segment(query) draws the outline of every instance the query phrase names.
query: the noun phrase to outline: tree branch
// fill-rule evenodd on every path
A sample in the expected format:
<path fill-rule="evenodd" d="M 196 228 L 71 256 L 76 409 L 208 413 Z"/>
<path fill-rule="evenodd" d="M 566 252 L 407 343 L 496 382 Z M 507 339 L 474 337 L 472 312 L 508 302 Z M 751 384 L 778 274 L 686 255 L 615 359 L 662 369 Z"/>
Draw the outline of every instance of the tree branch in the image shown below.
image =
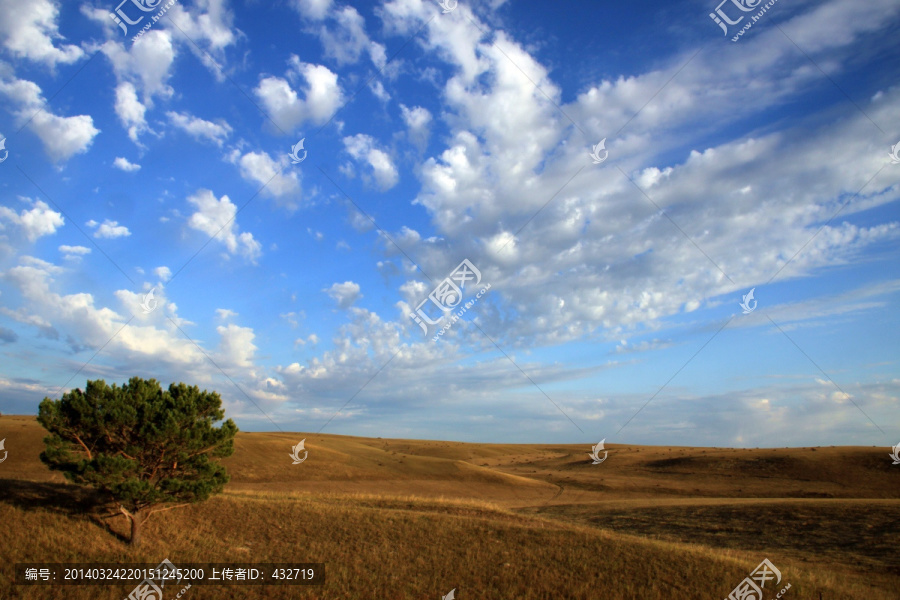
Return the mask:
<path fill-rule="evenodd" d="M 87 454 L 88 460 L 92 460 L 92 453 L 87 446 L 74 431 L 69 432 L 74 438 L 82 447 Z"/>
<path fill-rule="evenodd" d="M 147 520 L 153 514 L 158 512 L 162 512 L 173 509 L 190 505 L 190 503 L 185 503 L 183 504 L 177 505 L 169 507 L 153 510 L 151 509 L 147 516 Z"/>

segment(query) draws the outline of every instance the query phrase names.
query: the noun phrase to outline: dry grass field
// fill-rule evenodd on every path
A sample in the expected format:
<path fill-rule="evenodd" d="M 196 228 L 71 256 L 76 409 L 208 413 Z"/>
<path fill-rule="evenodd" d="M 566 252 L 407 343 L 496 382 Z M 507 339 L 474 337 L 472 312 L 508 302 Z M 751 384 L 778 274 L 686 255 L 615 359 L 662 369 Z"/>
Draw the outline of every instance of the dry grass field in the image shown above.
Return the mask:
<path fill-rule="evenodd" d="M 134 550 L 124 544 L 125 517 L 109 517 L 92 503 L 90 494 L 48 471 L 38 460 L 44 433 L 33 417 L 0 416 L 0 439 L 6 438 L 7 460 L 0 464 L 0 599 L 123 599 L 133 586 L 13 586 L 14 563 L 37 562 L 172 563 L 324 562 L 324 584 L 317 586 L 194 586 L 181 597 L 188 600 L 236 598 L 438 600 L 455 587 L 457 600 L 544 599 L 723 599 L 765 557 L 781 570 L 786 600 L 837 599 L 896 600 L 900 595 L 900 466 L 892 466 L 886 448 L 847 447 L 749 450 L 611 445 L 608 461 L 592 466 L 583 445 L 503 445 L 382 439 L 310 434 L 238 433 L 235 454 L 224 461 L 232 477 L 224 493 L 205 503 L 155 514 L 148 523 L 142 546 Z M 301 465 L 291 465 L 290 448 L 304 437 L 310 457 Z M 765 600 L 772 600 L 780 588 L 766 587 Z"/>

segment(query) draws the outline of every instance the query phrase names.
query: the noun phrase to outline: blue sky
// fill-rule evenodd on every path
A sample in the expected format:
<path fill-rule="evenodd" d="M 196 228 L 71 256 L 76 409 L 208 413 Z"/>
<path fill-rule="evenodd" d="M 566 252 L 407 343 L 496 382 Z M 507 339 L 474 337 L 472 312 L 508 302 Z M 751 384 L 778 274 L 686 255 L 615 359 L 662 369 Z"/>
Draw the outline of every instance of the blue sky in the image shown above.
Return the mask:
<path fill-rule="evenodd" d="M 736 42 L 731 39 L 764 4 L 730 2 L 719 9 L 737 23 L 725 35 L 710 17 L 718 4 L 704 1 L 629 4 L 574 2 L 561 6 L 500 0 L 447 2 L 411 0 L 351 3 L 334 0 L 181 0 L 134 40 L 167 2 L 72 2 L 0 0 L 0 134 L 9 153 L 0 168 L 0 411 L 33 415 L 40 400 L 99 378 L 121 383 L 134 374 L 217 390 L 239 428 L 488 442 L 630 443 L 711 446 L 893 445 L 900 437 L 900 319 L 896 311 L 900 289 L 900 167 L 889 154 L 900 141 L 900 49 L 895 42 L 900 4 L 877 0 L 861 11 L 851 0 L 775 2 Z M 470 308 L 435 341 L 438 325 L 424 333 L 410 316 L 424 299 L 426 315 L 441 314 L 428 297 L 466 258 L 481 274 L 460 291 Z M 126 36 L 109 15 L 116 9 L 133 22 Z M 302 138 L 305 158 L 295 165 L 289 153 Z M 739 304 L 751 289 L 756 305 L 747 315 Z"/>

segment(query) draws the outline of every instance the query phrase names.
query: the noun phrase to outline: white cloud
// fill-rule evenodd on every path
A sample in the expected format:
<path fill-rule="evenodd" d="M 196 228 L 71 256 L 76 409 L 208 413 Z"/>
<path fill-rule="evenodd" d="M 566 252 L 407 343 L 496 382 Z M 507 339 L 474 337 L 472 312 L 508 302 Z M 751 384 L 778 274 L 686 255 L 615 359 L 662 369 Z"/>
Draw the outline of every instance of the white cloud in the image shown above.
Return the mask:
<path fill-rule="evenodd" d="M 663 341 L 656 339 L 651 340 L 644 340 L 636 344 L 631 344 L 626 340 L 621 340 L 614 351 L 618 354 L 637 353 L 643 353 L 651 351 L 664 349 L 674 345 L 669 341 Z"/>
<path fill-rule="evenodd" d="M 378 188 L 382 191 L 386 191 L 397 184 L 399 177 L 398 172 L 390 156 L 383 150 L 376 147 L 375 140 L 370 136 L 363 134 L 345 137 L 343 141 L 347 151 L 356 161 L 366 163 L 371 169 Z"/>
<path fill-rule="evenodd" d="M 468 82 L 473 82 L 489 65 L 479 54 L 479 43 L 490 28 L 480 21 L 465 4 L 460 4 L 455 11 L 457 15 L 465 18 L 449 19 L 434 18 L 434 5 L 420 0 L 390 0 L 377 10 L 388 32 L 403 35 L 407 35 L 417 32 L 424 24 L 428 23 L 425 35 L 428 39 L 425 43 L 427 50 L 437 50 L 441 58 L 452 65 L 461 67 L 463 78 Z"/>
<path fill-rule="evenodd" d="M 369 88 L 375 97 L 386 104 L 391 98 L 390 94 L 385 90 L 383 83 L 380 80 L 376 79 L 369 83 Z"/>
<path fill-rule="evenodd" d="M 186 3 L 177 3 L 167 14 L 172 23 L 170 28 L 174 37 L 179 40 L 209 69 L 210 73 L 220 81 L 224 80 L 224 72 L 225 50 L 244 35 L 241 31 L 233 27 L 234 13 L 228 8 L 229 0 L 197 0 L 188 8 Z"/>
<path fill-rule="evenodd" d="M 129 172 L 133 172 L 137 171 L 141 169 L 141 165 L 132 163 L 125 158 L 121 157 L 117 157 L 114 161 L 113 166 L 123 171 Z"/>
<path fill-rule="evenodd" d="M 76 154 L 87 152 L 95 137 L 101 131 L 94 127 L 92 117 L 85 115 L 62 117 L 41 110 L 33 118 L 29 126 L 40 138 L 49 157 L 55 161 L 66 161 Z"/>
<path fill-rule="evenodd" d="M 136 89 L 132 83 L 125 81 L 118 84 L 115 91 L 116 100 L 115 103 L 115 110 L 118 117 L 123 126 L 127 129 L 129 138 L 136 143 L 139 143 L 139 138 L 140 134 L 148 130 L 145 116 L 147 107 L 138 99 Z"/>
<path fill-rule="evenodd" d="M 424 25 L 423 47 L 448 63 L 452 72 L 443 89 L 442 115 L 450 129 L 446 147 L 417 168 L 423 186 L 415 202 L 427 209 L 441 243 L 420 243 L 409 248 L 426 273 L 443 273 L 446 247 L 459 248 L 483 270 L 505 300 L 528 309 L 536 317 L 511 324 L 486 311 L 482 325 L 488 334 L 551 345 L 593 334 L 616 340 L 639 328 L 658 328 L 661 319 L 700 307 L 719 296 L 766 282 L 836 211 L 842 200 L 852 197 L 885 162 L 885 151 L 871 142 L 871 122 L 854 110 L 824 126 L 812 122 L 792 123 L 762 134 L 693 149 L 690 139 L 708 139 L 712 133 L 744 127 L 750 115 L 765 116 L 774 106 L 820 81 L 821 74 L 775 39 L 781 32 L 763 33 L 713 58 L 702 53 L 679 72 L 694 50 L 689 49 L 647 72 L 598 82 L 567 104 L 547 68 L 504 32 L 493 32 L 460 3 L 465 19 L 433 19 L 433 10 L 421 1 L 393 0 L 379 10 L 388 31 L 413 32 Z M 895 222 L 854 227 L 837 221 L 827 225 L 779 277 L 803 277 L 825 266 L 845 263 L 877 240 L 897 239 Z M 827 46 L 820 57 L 828 69 L 840 69 L 838 57 L 854 52 L 848 44 L 897 16 L 900 6 L 879 0 L 868 19 L 850 18 L 841 42 L 821 34 L 799 17 L 788 22 Z M 884 169 L 842 213 L 842 217 L 897 199 L 899 191 Z M 875 123 L 891 123 L 890 111 L 900 106 L 900 90 L 892 89 L 862 107 Z M 607 146 L 615 163 L 592 167 L 587 154 L 591 145 L 608 135 Z M 691 238 L 687 238 L 651 205 L 619 170 L 626 172 Z M 815 12 L 849 14 L 854 10 L 852 1 L 834 0 Z M 737 112 L 732 109 L 746 99 L 746 81 L 753 81 L 755 103 Z M 733 284 L 694 246 L 695 242 L 730 275 Z M 400 107 L 408 127 L 413 128 L 414 114 Z M 626 122 L 629 127 L 617 139 L 610 136 Z M 828 153 L 833 147 L 842 147 L 841 158 Z M 720 64 L 730 64 L 729 76 L 722 73 Z M 579 125 L 575 128 L 558 106 Z"/>
<path fill-rule="evenodd" d="M 368 52 L 371 59 L 379 69 L 385 66 L 385 50 L 382 45 L 370 40 L 365 30 L 365 23 L 363 18 L 356 9 L 350 6 L 346 6 L 330 14 L 331 18 L 329 24 L 322 24 L 319 29 L 319 37 L 324 49 L 325 56 L 334 59 L 338 65 L 352 64 L 358 62 L 363 52 Z"/>
<path fill-rule="evenodd" d="M 432 115 L 426 108 L 419 106 L 408 108 L 405 104 L 400 105 L 402 117 L 408 129 L 408 133 L 410 140 L 420 151 L 424 151 L 430 135 L 430 125 L 432 121 Z"/>
<path fill-rule="evenodd" d="M 161 62 L 156 65 L 144 65 L 147 69 L 140 74 L 140 65 L 128 66 L 129 58 L 122 56 L 133 51 L 126 50 L 126 44 L 119 41 L 123 38 L 121 30 L 109 17 L 109 9 L 97 8 L 86 5 L 81 6 L 81 13 L 104 28 L 108 40 L 103 49 L 117 67 L 117 74 L 122 78 L 130 79 L 136 76 L 151 84 L 144 92 L 156 94 L 155 88 L 162 82 L 163 96 L 168 94 L 165 83 L 170 64 L 168 48 L 178 44 L 182 45 L 195 55 L 220 82 L 228 66 L 223 64 L 227 47 L 236 43 L 244 34 L 233 27 L 234 15 L 228 7 L 229 0 L 197 0 L 190 3 L 176 1 L 163 18 L 137 40 L 134 45 L 142 44 L 146 38 L 160 36 L 138 52 L 145 55 L 157 52 Z M 128 26 L 129 38 L 149 22 L 145 19 L 136 24 Z M 135 53 L 135 59 L 144 60 Z M 167 40 L 160 44 L 160 40 Z"/>
<path fill-rule="evenodd" d="M 239 165 L 241 174 L 244 179 L 260 186 L 264 186 L 262 193 L 274 197 L 279 204 L 290 209 L 296 208 L 300 192 L 300 181 L 297 172 L 288 168 L 289 159 L 283 155 L 278 163 L 267 152 L 250 152 L 241 156 L 234 154 L 231 159 Z"/>
<path fill-rule="evenodd" d="M 262 79 L 254 92 L 262 103 L 266 111 L 277 125 L 282 129 L 289 132 L 293 131 L 303 123 L 309 121 L 318 125 L 326 123 L 340 106 L 343 96 L 337 81 L 337 75 L 324 66 L 299 62 L 299 57 L 291 56 L 291 68 L 287 76 L 292 79 L 302 79 L 304 83 L 304 98 L 300 98 L 298 94 L 286 79 L 272 76 Z"/>
<path fill-rule="evenodd" d="M 332 0 L 291 0 L 292 6 L 303 16 L 309 19 L 316 20 L 321 20 L 325 18 L 329 11 L 332 5 Z"/>
<path fill-rule="evenodd" d="M 22 307 L 15 309 L 0 305 L 0 312 L 21 323 L 37 328 L 42 335 L 54 340 L 64 340 L 75 352 L 102 347 L 115 354 L 117 366 L 125 373 L 148 371 L 162 374 L 173 381 L 188 381 L 202 385 L 210 385 L 221 372 L 209 362 L 208 356 L 213 356 L 218 364 L 228 369 L 230 377 L 238 381 L 249 394 L 257 396 L 261 387 L 254 372 L 252 361 L 255 350 L 253 330 L 245 327 L 230 326 L 217 329 L 220 339 L 216 349 L 204 349 L 193 341 L 186 339 L 179 327 L 191 324 L 178 317 L 174 303 L 168 301 L 161 286 L 155 287 L 155 295 L 161 309 L 145 315 L 140 308 L 144 291 L 117 290 L 114 294 L 121 304 L 121 311 L 100 305 L 90 293 L 61 294 L 56 291 L 60 284 L 52 278 L 63 270 L 38 259 L 23 257 L 20 265 L 7 270 L 0 277 L 18 290 L 22 297 Z M 71 362 L 73 370 L 83 365 L 85 359 L 76 356 Z M 101 367 L 95 374 L 109 373 Z"/>
<path fill-rule="evenodd" d="M 237 207 L 230 200 L 227 195 L 223 195 L 221 199 L 217 199 L 211 190 L 201 189 L 187 199 L 197 210 L 189 218 L 187 223 L 189 227 L 202 232 L 224 244 L 230 254 L 240 254 L 253 263 L 261 254 L 261 244 L 248 232 L 238 233 L 238 226 L 236 221 Z"/>
<path fill-rule="evenodd" d="M 161 266 L 154 269 L 154 274 L 158 277 L 161 282 L 167 282 L 171 278 L 172 274 L 171 270 L 165 266 Z"/>
<path fill-rule="evenodd" d="M 96 228 L 94 235 L 95 238 L 111 239 L 130 236 L 131 233 L 126 226 L 119 225 L 118 222 L 106 219 L 101 225 L 96 220 L 90 220 L 85 224 L 91 228 Z"/>
<path fill-rule="evenodd" d="M 39 86 L 31 81 L 16 79 L 10 81 L 0 80 L 0 91 L 20 106 L 15 112 L 16 120 L 23 125 L 27 123 L 29 128 L 39 137 L 48 156 L 55 162 L 67 161 L 76 154 L 83 153 L 89 149 L 95 136 L 101 132 L 94 127 L 92 117 L 85 115 L 61 117 L 49 112 Z"/>
<path fill-rule="evenodd" d="M 346 309 L 356 302 L 361 296 L 359 285 L 351 281 L 347 281 L 342 283 L 334 283 L 331 287 L 324 290 L 330 297 L 336 301 L 341 309 Z"/>
<path fill-rule="evenodd" d="M 91 253 L 91 249 L 83 246 L 78 246 L 62 245 L 58 247 L 59 252 L 63 254 L 63 259 L 77 261 L 87 254 Z"/>
<path fill-rule="evenodd" d="M 251 328 L 239 326 L 235 324 L 228 324 L 215 328 L 220 336 L 220 342 L 216 357 L 216 362 L 223 370 L 236 369 L 253 369 L 253 358 L 257 347 L 252 343 L 255 338 L 255 334 Z"/>
<path fill-rule="evenodd" d="M 218 52 L 235 43 L 240 33 L 232 29 L 234 16 L 232 12 L 227 8 L 228 0 L 199 0 L 192 5 L 192 9 L 186 9 L 182 4 L 176 4 L 168 14 L 179 30 L 194 42 L 206 42 L 208 51 Z"/>
<path fill-rule="evenodd" d="M 54 234 L 58 228 L 64 226 L 64 219 L 61 213 L 54 211 L 42 200 L 30 201 L 32 208 L 24 209 L 19 213 L 7 207 L 0 206 L 0 218 L 9 221 L 19 228 L 30 243 L 43 236 Z"/>
<path fill-rule="evenodd" d="M 898 228 L 891 211 L 874 211 L 850 224 L 843 219 L 897 200 L 896 171 L 885 168 L 857 198 L 853 196 L 886 161 L 886 149 L 871 134 L 872 124 L 849 108 L 767 125 L 761 133 L 743 130 L 747 123 L 759 123 L 799 90 L 808 93 L 821 83 L 821 73 L 764 30 L 712 59 L 702 53 L 661 90 L 692 53 L 653 62 L 651 70 L 582 83 L 583 93 L 567 103 L 546 68 L 510 37 L 490 32 L 462 2 L 454 19 L 433 18 L 420 38 L 426 51 L 448 62 L 441 104 L 431 108 L 448 131 L 432 141 L 437 151 L 413 169 L 423 184 L 417 200 L 432 221 L 424 236 L 408 232 L 395 235 L 425 271 L 439 279 L 459 261 L 448 264 L 447 254 L 464 254 L 479 266 L 495 288 L 470 316 L 503 346 L 553 344 L 580 338 L 623 340 L 610 354 L 628 359 L 628 352 L 664 351 L 672 336 L 655 332 L 667 317 L 696 309 L 689 319 L 704 319 L 705 309 L 736 288 L 618 170 L 624 171 L 745 289 L 765 280 L 809 240 L 846 199 L 854 197 L 843 213 L 804 248 L 782 278 L 809 277 L 833 265 L 847 264 L 880 241 L 897 240 Z M 391 403 L 391 410 L 414 405 L 413 396 L 458 402 L 470 395 L 464 411 L 518 385 L 506 360 L 464 366 L 461 389 L 448 391 L 433 382 L 436 369 L 449 373 L 447 361 L 472 327 L 460 322 L 440 344 L 406 343 L 403 336 L 421 333 L 402 311 L 393 322 L 353 306 L 360 286 L 349 281 L 326 290 L 352 321 L 334 337 L 334 350 L 281 369 L 290 396 L 337 395 L 360 385 L 400 347 L 395 363 L 366 389 L 379 401 L 402 389 L 407 396 Z M 853 14 L 851 2 L 826 0 L 803 19 L 790 17 L 782 25 L 831 73 L 844 68 L 862 33 L 892 22 L 887 2 L 874 0 L 870 12 Z M 732 395 L 731 427 L 785 432 L 791 410 L 831 407 L 829 422 L 847 424 L 840 397 L 829 388 L 811 402 L 807 390 L 749 389 Z M 111 335 L 125 320 L 75 294 L 13 312 L 22 323 L 80 331 L 82 320 Z M 892 298 L 829 298 L 774 307 L 760 288 L 760 306 L 786 329 L 816 319 L 888 305 Z M 128 329 L 124 343 L 109 348 L 119 355 L 165 360 L 173 349 L 202 375 L 202 356 L 159 329 Z M 643 432 L 675 423 L 693 431 L 727 430 L 710 409 L 723 399 L 683 397 L 694 414 L 658 410 L 634 426 Z M 396 183 L 396 170 L 387 151 L 367 135 L 347 137 L 345 148 L 381 186 Z M 218 356 L 244 374 L 254 369 L 255 337 L 251 329 L 237 325 L 219 328 Z M 624 421 L 645 398 L 580 399 L 568 393 L 561 404 L 573 414 Z M 295 126 L 314 121 L 301 67 L 280 78 L 286 101 L 279 107 Z M 437 14 L 434 3 L 397 0 L 385 3 L 386 28 L 415 30 Z M 239 148 L 231 157 L 245 178 L 260 185 L 281 169 L 280 158 Z M 434 124 L 427 108 L 400 105 L 408 139 L 424 152 Z M 860 104 L 877 124 L 891 124 L 900 104 L 898 91 L 887 90 Z M 24 262 L 8 279 L 40 296 L 37 272 L 58 272 L 37 260 Z M 590 166 L 586 150 L 607 135 L 612 161 L 601 167 Z M 530 397 L 516 406 L 516 423 L 545 422 L 549 412 L 531 408 Z M 573 378 L 572 374 L 515 359 L 538 380 Z M 335 13 L 330 2 L 293 2 L 319 20 Z M 410 303 L 424 298 L 431 286 L 410 279 L 400 286 Z M 137 75 L 133 88 L 134 127 L 146 126 Z M 344 53 L 341 60 L 358 60 L 366 50 L 355 36 Z M 207 227 L 220 212 L 236 214 L 225 196 L 223 206 L 211 206 Z M 280 184 L 293 193 L 299 190 L 298 171 Z M 859 398 L 872 398 L 865 392 L 897 392 L 844 387 Z M 653 98 L 617 139 L 611 135 Z M 247 251 L 234 229 L 231 253 Z M 254 394 L 286 387 L 268 380 Z M 736 325 L 748 328 L 761 310 Z M 363 403 L 362 411 L 378 412 L 377 403 Z M 752 82 L 753 102 L 746 102 L 747 82 Z M 415 271 L 399 259 L 399 274 Z M 80 306 L 80 312 L 66 312 L 61 303 Z M 578 126 L 563 117 L 553 103 L 559 104 Z M 313 335 L 298 338 L 297 345 L 313 343 Z M 399 386 L 395 371 L 411 378 Z M 631 342 L 635 330 L 650 334 Z M 335 39 L 352 28 L 329 32 Z M 548 99 L 527 80 L 537 81 Z M 383 153 L 373 164 L 372 149 Z M 207 120 L 197 127 L 211 133 Z"/>
<path fill-rule="evenodd" d="M 189 114 L 170 111 L 166 113 L 171 124 L 177 128 L 182 130 L 198 140 L 204 140 L 212 142 L 221 147 L 225 139 L 229 137 L 233 131 L 231 126 L 226 121 L 211 122 Z"/>
<path fill-rule="evenodd" d="M 168 83 L 177 53 L 170 32 L 159 28 L 155 28 L 146 32 L 128 49 L 122 41 L 110 39 L 103 43 L 99 48 L 111 63 L 117 80 L 115 105 L 115 111 L 131 140 L 140 146 L 139 136 L 146 132 L 152 132 L 146 121 L 146 112 L 153 107 L 154 98 L 169 99 L 175 92 Z M 87 14 L 92 18 L 102 20 L 104 15 L 87 10 Z M 107 16 L 104 24 L 111 23 Z"/>
<path fill-rule="evenodd" d="M 308 343 L 314 345 L 318 343 L 320 338 L 315 334 L 311 334 L 306 338 L 297 338 L 295 341 L 295 346 L 304 346 Z"/>
<path fill-rule="evenodd" d="M 24 2 L 13 0 L 0 0 L 0 13 L 3 17 L 0 21 L 0 43 L 14 55 L 54 67 L 58 64 L 70 64 L 81 58 L 84 54 L 83 50 L 77 46 L 69 44 L 57 46 L 54 41 L 64 39 L 58 32 L 58 24 L 59 10 L 55 2 L 48 0 L 31 0 Z"/>
<path fill-rule="evenodd" d="M 124 82 L 131 82 L 141 97 L 142 102 L 147 105 L 152 104 L 153 97 L 168 98 L 175 92 L 168 84 L 176 55 L 171 33 L 160 29 L 150 29 L 128 49 L 119 41 L 108 40 L 100 48 L 110 61 L 119 83 Z"/>

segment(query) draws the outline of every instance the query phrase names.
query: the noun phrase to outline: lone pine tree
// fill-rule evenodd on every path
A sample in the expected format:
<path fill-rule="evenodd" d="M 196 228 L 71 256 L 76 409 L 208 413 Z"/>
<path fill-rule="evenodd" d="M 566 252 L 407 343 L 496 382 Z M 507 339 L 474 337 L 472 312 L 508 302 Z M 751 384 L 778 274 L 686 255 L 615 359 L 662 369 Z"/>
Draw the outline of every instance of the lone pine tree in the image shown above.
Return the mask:
<path fill-rule="evenodd" d="M 61 471 L 73 483 L 92 486 L 106 493 L 131 523 L 131 545 L 140 544 L 143 525 L 153 513 L 206 500 L 213 494 L 220 493 L 229 479 L 226 468 L 213 459 L 230 456 L 234 452 L 233 439 L 238 429 L 230 418 L 217 428 L 212 425 L 224 418 L 220 396 L 215 392 L 200 391 L 198 387 L 172 383 L 165 391 L 156 380 L 133 377 L 124 386 L 108 385 L 102 380 L 88 381 L 85 390 L 75 389 L 63 395 L 60 400 L 45 399 L 40 403 L 38 421 L 51 434 L 43 439 L 46 447 L 40 459 L 53 470 Z"/>

